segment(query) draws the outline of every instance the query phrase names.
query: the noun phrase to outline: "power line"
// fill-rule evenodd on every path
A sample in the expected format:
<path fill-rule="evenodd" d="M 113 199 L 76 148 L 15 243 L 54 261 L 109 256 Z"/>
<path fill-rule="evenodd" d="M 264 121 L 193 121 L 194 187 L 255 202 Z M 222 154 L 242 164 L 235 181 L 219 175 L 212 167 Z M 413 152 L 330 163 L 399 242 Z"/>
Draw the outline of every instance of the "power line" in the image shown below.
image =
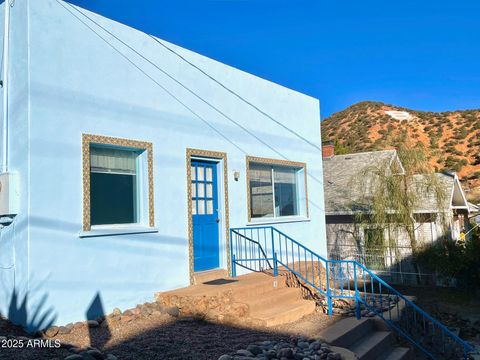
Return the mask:
<path fill-rule="evenodd" d="M 237 93 L 196 65 L 174 50 L 166 45 L 161 41 L 152 35 L 148 34 L 153 40 L 172 53 L 199 71 L 207 77 L 216 83 L 230 93 L 253 108 L 257 111 L 289 132 L 315 148 L 321 151 L 321 148 L 304 137 L 280 122 L 254 104 L 243 97 Z"/>
<path fill-rule="evenodd" d="M 246 155 L 249 154 L 238 145 L 227 137 L 183 102 L 171 92 L 163 86 L 131 60 L 128 56 L 124 54 L 113 45 L 109 41 L 103 37 L 85 22 L 77 16 L 63 4 L 63 1 L 57 0 L 55 1 L 64 8 L 68 12 L 91 31 L 98 37 L 139 71 L 168 94 L 191 113 L 215 132 L 243 153 Z M 82 12 L 70 4 L 66 3 L 72 8 L 97 25 L 126 46 L 131 49 L 140 56 L 178 83 L 178 81 L 174 79 L 149 60 L 111 33 Z M 253 136 L 258 140 L 283 158 L 289 160 L 268 144 L 253 134 L 251 134 L 248 130 L 244 129 L 245 131 Z M 323 182 L 311 174 L 307 172 L 307 176 L 319 183 Z M 194 93 L 193 94 L 209 106 L 214 107 Z M 229 120 L 241 127 L 241 126 L 227 116 L 223 115 Z M 312 201 L 308 202 L 315 205 Z M 193 92 L 189 89 L 190 92 Z M 184 87 L 182 83 L 182 87 Z"/>
<path fill-rule="evenodd" d="M 200 120 L 213 130 L 223 138 L 233 145 L 238 149 L 245 154 L 248 153 L 240 147 L 227 137 L 218 130 L 206 120 L 204 119 L 187 105 L 179 99 L 172 93 L 137 65 L 124 54 L 120 51 L 107 40 L 99 34 L 85 22 L 77 16 L 70 10 L 60 1 L 56 0 L 62 7 L 94 33 L 115 51 L 125 59 L 138 70 L 173 98 L 184 107 L 191 113 Z"/>
<path fill-rule="evenodd" d="M 228 120 L 237 126 L 281 157 L 288 160 L 288 158 L 278 151 L 268 143 L 264 141 L 252 132 L 243 126 L 219 109 L 204 99 L 160 67 L 135 49 L 131 46 L 87 15 L 71 4 L 67 3 L 69 7 L 70 7 L 87 19 L 103 30 L 118 41 L 131 50 L 158 70 L 182 87 L 198 99 L 204 103 L 209 106 Z M 82 21 L 88 28 L 96 33 L 91 27 L 87 25 Z M 65 8 L 66 8 L 59 0 L 55 0 L 60 4 Z M 112 46 L 108 41 L 102 38 L 108 44 Z M 143 72 L 139 67 L 135 65 L 137 68 Z M 133 64 L 133 61 L 128 60 Z M 75 17 L 80 20 L 76 15 Z M 168 93 L 173 96 L 169 91 Z M 126 56 L 123 53 L 122 56 Z M 70 13 L 74 15 L 71 11 Z M 157 83 L 157 85 L 162 86 Z"/>

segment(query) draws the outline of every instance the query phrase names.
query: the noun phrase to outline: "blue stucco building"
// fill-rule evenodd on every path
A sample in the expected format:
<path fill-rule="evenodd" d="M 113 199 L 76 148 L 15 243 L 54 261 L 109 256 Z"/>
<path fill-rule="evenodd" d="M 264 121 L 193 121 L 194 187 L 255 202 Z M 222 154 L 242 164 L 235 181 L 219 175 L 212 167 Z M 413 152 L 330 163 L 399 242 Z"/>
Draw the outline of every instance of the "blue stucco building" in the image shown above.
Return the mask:
<path fill-rule="evenodd" d="M 229 228 L 271 224 L 322 255 L 327 253 L 325 230 L 319 100 L 257 77 L 64 2 L 55 0 L 15 0 L 9 10 L 9 23 L 4 64 L 2 156 L 4 177 L 9 179 L 10 204 L 1 215 L 5 225 L 0 232 L 0 312 L 16 322 L 35 328 L 85 319 L 93 301 L 100 300 L 104 311 L 109 312 L 115 307 L 126 308 L 153 299 L 154 292 L 189 286 L 195 272 L 218 268 L 230 269 Z M 46 313 L 45 319 L 39 322 L 37 313 Z"/>

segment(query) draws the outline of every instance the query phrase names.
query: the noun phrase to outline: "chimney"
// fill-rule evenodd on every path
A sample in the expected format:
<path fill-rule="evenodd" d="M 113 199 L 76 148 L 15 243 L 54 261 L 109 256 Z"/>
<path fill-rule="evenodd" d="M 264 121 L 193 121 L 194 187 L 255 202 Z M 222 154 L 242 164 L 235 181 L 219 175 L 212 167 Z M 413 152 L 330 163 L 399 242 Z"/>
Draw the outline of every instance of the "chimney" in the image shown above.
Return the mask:
<path fill-rule="evenodd" d="M 329 159 L 334 157 L 334 142 L 332 141 L 322 142 L 322 158 L 325 159 Z"/>

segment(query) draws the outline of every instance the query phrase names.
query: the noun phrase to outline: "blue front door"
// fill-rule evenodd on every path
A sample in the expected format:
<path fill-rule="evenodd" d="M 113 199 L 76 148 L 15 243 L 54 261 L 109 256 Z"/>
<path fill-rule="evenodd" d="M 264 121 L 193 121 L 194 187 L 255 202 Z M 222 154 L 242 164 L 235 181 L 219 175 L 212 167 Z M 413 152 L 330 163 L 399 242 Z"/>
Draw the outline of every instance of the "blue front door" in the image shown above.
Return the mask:
<path fill-rule="evenodd" d="M 218 204 L 216 163 L 212 162 L 196 160 L 191 160 L 191 166 L 192 208 L 193 235 L 194 271 L 200 271 L 217 268 L 219 267 L 219 224 Z"/>

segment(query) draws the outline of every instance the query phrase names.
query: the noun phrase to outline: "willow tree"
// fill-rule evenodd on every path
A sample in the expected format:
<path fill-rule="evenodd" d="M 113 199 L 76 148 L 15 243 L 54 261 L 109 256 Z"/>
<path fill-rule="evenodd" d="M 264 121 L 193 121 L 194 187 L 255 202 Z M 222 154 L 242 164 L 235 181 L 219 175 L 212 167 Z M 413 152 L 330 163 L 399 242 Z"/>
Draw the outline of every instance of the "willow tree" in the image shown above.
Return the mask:
<path fill-rule="evenodd" d="M 396 155 L 399 162 L 392 161 L 392 156 L 363 167 L 361 172 L 351 179 L 351 189 L 356 195 L 351 205 L 361 209 L 355 212 L 355 222 L 357 229 L 362 225 L 368 225 L 383 231 L 374 233 L 377 237 L 373 242 L 384 250 L 388 248 L 398 250 L 396 236 L 401 233 L 406 234 L 411 246 L 414 265 L 415 267 L 415 258 L 419 250 L 419 246 L 415 233 L 416 221 L 414 217 L 415 210 L 422 207 L 422 194 L 432 194 L 438 210 L 439 222 L 444 232 L 446 228 L 446 219 L 445 206 L 446 192 L 434 169 L 429 163 L 426 152 L 423 146 L 416 144 L 404 137 L 402 141 L 398 143 Z M 388 244 L 386 244 L 383 233 L 386 229 L 388 236 Z"/>

